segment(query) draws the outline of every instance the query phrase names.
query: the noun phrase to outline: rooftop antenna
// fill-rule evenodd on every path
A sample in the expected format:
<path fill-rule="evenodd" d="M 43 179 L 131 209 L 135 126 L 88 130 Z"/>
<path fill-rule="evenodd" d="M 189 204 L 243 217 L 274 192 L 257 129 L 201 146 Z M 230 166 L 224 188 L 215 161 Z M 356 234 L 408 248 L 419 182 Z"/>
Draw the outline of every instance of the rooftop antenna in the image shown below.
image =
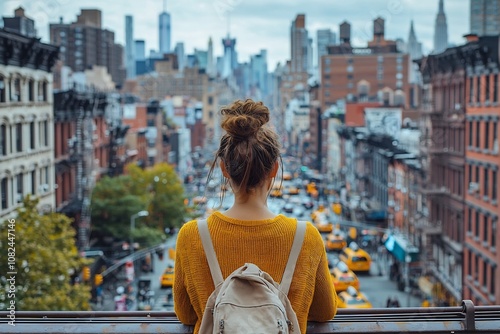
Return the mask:
<path fill-rule="evenodd" d="M 164 0 L 163 3 L 163 12 L 166 12 L 166 0 Z"/>
<path fill-rule="evenodd" d="M 230 34 L 230 13 L 228 10 L 227 15 L 227 35 L 229 38 Z"/>

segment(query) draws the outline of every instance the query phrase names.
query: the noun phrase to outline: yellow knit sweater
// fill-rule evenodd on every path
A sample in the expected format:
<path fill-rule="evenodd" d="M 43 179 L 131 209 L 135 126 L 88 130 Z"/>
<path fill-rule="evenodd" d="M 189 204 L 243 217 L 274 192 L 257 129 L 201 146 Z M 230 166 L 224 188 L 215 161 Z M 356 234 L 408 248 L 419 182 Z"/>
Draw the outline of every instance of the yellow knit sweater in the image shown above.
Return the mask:
<path fill-rule="evenodd" d="M 275 281 L 280 282 L 286 265 L 296 229 L 295 219 L 279 215 L 272 219 L 252 221 L 243 221 L 230 218 L 217 211 L 207 219 L 210 234 L 224 279 L 246 262 L 253 263 L 271 275 Z M 336 315 L 337 299 L 328 266 L 323 240 L 318 231 L 311 223 L 307 223 L 306 233 L 301 251 L 299 256 L 288 296 L 299 321 L 301 333 L 306 333 L 307 321 L 328 321 Z M 194 334 L 198 333 L 206 303 L 213 290 L 214 286 L 199 234 L 196 221 L 190 221 L 181 228 L 178 235 L 176 247 L 174 298 L 175 312 L 181 322 L 188 325 L 195 325 Z"/>

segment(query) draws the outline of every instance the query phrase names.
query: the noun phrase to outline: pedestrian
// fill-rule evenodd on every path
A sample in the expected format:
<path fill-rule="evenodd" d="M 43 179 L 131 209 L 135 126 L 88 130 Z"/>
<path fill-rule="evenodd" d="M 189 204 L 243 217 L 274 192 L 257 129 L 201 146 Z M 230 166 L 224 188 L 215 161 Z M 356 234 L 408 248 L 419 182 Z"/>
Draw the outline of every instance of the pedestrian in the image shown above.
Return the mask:
<path fill-rule="evenodd" d="M 388 308 L 392 307 L 392 300 L 390 296 L 387 298 L 386 304 L 386 308 Z"/>
<path fill-rule="evenodd" d="M 399 308 L 400 306 L 399 300 L 398 299 L 396 295 L 392 300 L 391 305 L 391 307 L 395 308 Z"/>
<path fill-rule="evenodd" d="M 283 274 L 297 226 L 296 220 L 281 214 L 276 214 L 269 210 L 267 203 L 268 196 L 273 185 L 276 177 L 281 166 L 280 140 L 276 132 L 267 125 L 270 119 L 269 109 L 262 103 L 248 99 L 244 101 L 238 100 L 221 110 L 221 123 L 224 133 L 207 177 L 208 182 L 216 166 L 220 167 L 224 180 L 228 182 L 234 194 L 234 203 L 225 211 L 214 211 L 207 219 L 209 232 L 222 273 L 224 278 L 246 263 L 253 263 L 266 272 L 277 282 L 281 282 Z M 307 222 L 305 236 L 296 265 L 300 269 L 294 272 L 288 297 L 299 322 L 301 334 L 306 332 L 307 321 L 327 321 L 335 317 L 337 306 L 337 298 L 332 281 L 323 240 L 315 226 Z M 198 333 L 206 304 L 208 298 L 214 290 L 214 284 L 199 234 L 197 221 L 190 221 L 182 226 L 178 234 L 176 246 L 175 281 L 173 288 L 174 306 L 177 316 L 182 323 L 194 326 L 194 334 Z"/>

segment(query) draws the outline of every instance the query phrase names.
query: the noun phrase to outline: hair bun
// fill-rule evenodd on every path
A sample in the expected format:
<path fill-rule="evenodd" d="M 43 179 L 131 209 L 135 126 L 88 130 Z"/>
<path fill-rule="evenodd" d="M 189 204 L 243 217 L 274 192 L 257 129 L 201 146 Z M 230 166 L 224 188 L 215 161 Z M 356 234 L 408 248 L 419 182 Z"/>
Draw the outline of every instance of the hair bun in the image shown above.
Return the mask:
<path fill-rule="evenodd" d="M 256 102 L 250 99 L 244 100 L 246 101 L 238 100 L 226 107 L 222 108 L 221 113 L 223 117 L 222 119 L 221 126 L 231 137 L 241 140 L 245 140 L 257 133 L 263 125 L 269 122 L 270 118 L 270 113 L 268 108 L 261 102 Z"/>

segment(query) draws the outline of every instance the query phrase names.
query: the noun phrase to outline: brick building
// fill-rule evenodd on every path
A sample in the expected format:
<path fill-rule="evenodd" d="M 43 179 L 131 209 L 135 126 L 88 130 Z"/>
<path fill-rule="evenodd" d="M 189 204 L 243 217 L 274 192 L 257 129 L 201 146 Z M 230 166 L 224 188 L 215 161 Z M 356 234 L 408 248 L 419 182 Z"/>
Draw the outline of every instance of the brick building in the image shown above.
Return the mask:
<path fill-rule="evenodd" d="M 500 212 L 498 201 L 498 171 L 500 164 L 498 141 L 498 128 L 500 119 L 499 98 L 499 36 L 483 37 L 469 36 L 470 43 L 463 47 L 469 51 L 465 54 L 467 62 L 465 92 L 466 119 L 465 146 L 465 215 L 464 264 L 463 283 L 464 287 L 463 298 L 470 299 L 478 305 L 500 304 L 500 285 L 498 281 L 500 258 L 497 242 L 500 238 L 498 223 Z"/>
<path fill-rule="evenodd" d="M 115 42 L 114 32 L 102 28 L 102 15 L 100 10 L 96 9 L 82 9 L 75 22 L 69 23 L 60 22 L 50 24 L 50 39 L 51 43 L 60 47 L 60 59 L 65 65 L 70 67 L 75 72 L 82 72 L 90 68 L 94 65 L 102 66 L 106 67 L 114 82 L 118 86 L 122 86 L 125 80 L 126 72 L 123 64 L 124 54 L 123 46 Z"/>
<path fill-rule="evenodd" d="M 409 55 L 399 52 L 395 41 L 386 40 L 384 36 L 385 31 L 383 18 L 377 18 L 374 22 L 374 31 L 373 40 L 368 42 L 367 48 L 359 48 L 351 46 L 351 28 L 349 23 L 345 22 L 341 24 L 340 31 L 341 44 L 328 46 L 328 54 L 321 57 L 321 75 L 322 91 L 320 96 L 322 111 L 342 99 L 349 101 L 384 100 L 389 104 L 394 104 L 395 101 L 404 106 L 408 106 L 409 86 L 408 82 L 409 70 Z M 384 90 L 387 94 L 384 99 L 383 95 Z"/>

